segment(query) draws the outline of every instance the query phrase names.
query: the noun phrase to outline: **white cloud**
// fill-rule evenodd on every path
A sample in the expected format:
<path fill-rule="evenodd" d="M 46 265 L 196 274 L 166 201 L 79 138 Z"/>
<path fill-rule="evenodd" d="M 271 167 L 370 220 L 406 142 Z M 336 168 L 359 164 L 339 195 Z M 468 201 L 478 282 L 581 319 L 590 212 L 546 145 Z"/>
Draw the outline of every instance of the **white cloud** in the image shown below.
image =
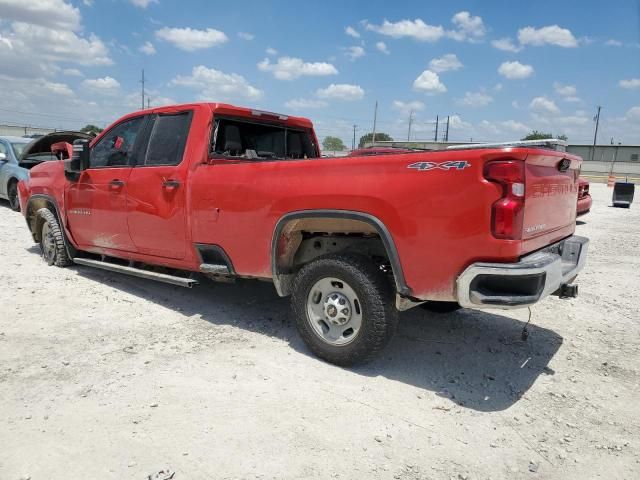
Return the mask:
<path fill-rule="evenodd" d="M 237 99 L 250 100 L 256 100 L 262 96 L 262 91 L 257 88 L 250 85 L 244 77 L 235 73 L 228 74 L 218 70 L 200 65 L 193 68 L 190 76 L 178 76 L 170 82 L 173 85 L 192 88 L 200 90 L 199 99 L 213 101 L 232 101 Z"/>
<path fill-rule="evenodd" d="M 556 92 L 557 93 L 562 96 L 574 96 L 577 94 L 577 90 L 575 86 L 573 85 L 564 85 L 558 82 L 554 82 L 553 86 Z"/>
<path fill-rule="evenodd" d="M 62 73 L 65 75 L 72 76 L 76 76 L 80 77 L 84 75 L 82 73 L 80 70 L 73 68 L 66 68 L 62 70 Z"/>
<path fill-rule="evenodd" d="M 462 130 L 466 133 L 470 131 L 473 127 L 470 123 L 465 121 L 458 115 L 452 115 L 449 117 L 450 129 L 453 130 Z"/>
<path fill-rule="evenodd" d="M 266 51 L 267 55 L 271 55 L 273 56 L 278 54 L 278 51 L 275 49 L 270 47 L 266 49 Z"/>
<path fill-rule="evenodd" d="M 238 37 L 244 40 L 250 41 L 254 39 L 255 37 L 255 35 L 251 33 L 239 31 L 237 34 Z"/>
<path fill-rule="evenodd" d="M 413 88 L 416 90 L 425 92 L 430 94 L 434 94 L 446 92 L 447 90 L 446 86 L 440 81 L 438 74 L 429 70 L 425 70 L 417 77 L 413 84 Z"/>
<path fill-rule="evenodd" d="M 557 114 L 561 111 L 559 109 L 553 101 L 543 96 L 540 96 L 533 99 L 528 107 L 533 111 L 538 113 L 547 114 Z"/>
<path fill-rule="evenodd" d="M 366 23 L 365 26 L 367 30 L 373 31 L 394 38 L 398 38 L 409 37 L 419 41 L 434 42 L 445 36 L 445 32 L 442 26 L 427 25 L 423 20 L 418 18 L 414 20 L 407 19 L 396 22 L 390 22 L 385 19 L 382 25 L 377 25 Z"/>
<path fill-rule="evenodd" d="M 385 54 L 390 54 L 390 52 L 385 42 L 380 41 L 375 44 L 377 50 Z"/>
<path fill-rule="evenodd" d="M 276 63 L 272 63 L 267 57 L 256 65 L 260 71 L 272 73 L 275 78 L 281 80 L 291 80 L 296 79 L 302 76 L 321 76 L 334 75 L 338 74 L 338 70 L 332 64 L 324 62 L 304 62 L 301 58 L 283 57 L 279 57 Z"/>
<path fill-rule="evenodd" d="M 360 38 L 360 33 L 350 26 L 347 26 L 345 29 L 345 33 L 350 36 L 356 38 Z"/>
<path fill-rule="evenodd" d="M 613 39 L 610 39 L 605 42 L 605 44 L 606 46 L 621 47 L 623 46 L 623 43 L 617 40 Z"/>
<path fill-rule="evenodd" d="M 631 121 L 640 121 L 640 106 L 634 106 L 627 111 L 625 115 L 626 118 Z"/>
<path fill-rule="evenodd" d="M 405 102 L 397 100 L 394 100 L 392 104 L 392 108 L 400 112 L 404 115 L 408 115 L 412 111 L 416 112 L 424 110 L 425 106 L 423 102 L 419 101 L 415 101 Z"/>
<path fill-rule="evenodd" d="M 139 47 L 139 51 L 147 55 L 152 55 L 156 54 L 156 50 L 154 46 L 150 41 L 146 41 L 143 45 Z"/>
<path fill-rule="evenodd" d="M 578 42 L 570 30 L 563 28 L 556 25 L 547 26 L 537 29 L 533 27 L 526 27 L 519 30 L 518 35 L 519 42 L 523 45 L 541 46 L 544 45 L 553 45 L 567 48 L 578 47 Z"/>
<path fill-rule="evenodd" d="M 478 16 L 473 16 L 467 11 L 462 11 L 455 14 L 452 18 L 452 23 L 456 26 L 456 30 L 447 32 L 447 35 L 457 41 L 463 41 L 467 40 L 473 43 L 483 41 L 486 31 L 482 18 Z"/>
<path fill-rule="evenodd" d="M 455 54 L 446 54 L 441 57 L 432 59 L 429 64 L 429 69 L 434 72 L 439 73 L 450 71 L 455 71 L 460 69 L 464 66 L 460 61 Z"/>
<path fill-rule="evenodd" d="M 516 53 L 522 50 L 522 47 L 518 46 L 513 43 L 511 38 L 505 37 L 500 39 L 491 41 L 491 45 L 495 48 L 504 51 Z"/>
<path fill-rule="evenodd" d="M 504 128 L 511 131 L 516 132 L 526 133 L 532 130 L 528 126 L 520 122 L 512 120 L 509 120 L 500 122 L 500 125 Z"/>
<path fill-rule="evenodd" d="M 363 99 L 365 91 L 359 85 L 345 84 L 330 84 L 328 87 L 316 90 L 316 94 L 319 98 L 330 99 L 336 99 L 348 101 L 353 101 Z"/>
<path fill-rule="evenodd" d="M 110 76 L 106 76 L 102 78 L 90 79 L 83 80 L 82 84 L 84 87 L 89 89 L 96 93 L 101 94 L 106 94 L 108 95 L 117 93 L 120 87 L 120 83 L 116 80 Z"/>
<path fill-rule="evenodd" d="M 503 87 L 503 85 L 502 83 L 498 83 L 494 85 L 493 90 L 497 92 L 498 92 L 502 91 Z"/>
<path fill-rule="evenodd" d="M 80 28 L 80 22 L 81 18 L 79 9 L 62 0 L 0 0 L 0 10 L 2 19 L 28 23 L 34 25 L 56 29 L 78 31 Z"/>
<path fill-rule="evenodd" d="M 130 0 L 131 4 L 132 4 L 137 7 L 145 9 L 146 8 L 152 3 L 157 3 L 157 0 Z"/>
<path fill-rule="evenodd" d="M 515 109 L 519 109 L 520 107 L 519 103 L 517 103 L 519 102 L 515 100 L 511 102 L 512 107 Z"/>
<path fill-rule="evenodd" d="M 352 61 L 365 55 L 365 51 L 363 47 L 359 46 L 350 46 L 352 47 L 345 48 L 345 55 L 351 59 Z"/>
<path fill-rule="evenodd" d="M 477 108 L 486 106 L 492 102 L 493 98 L 489 95 L 483 92 L 472 92 L 466 91 L 463 98 L 457 99 L 456 103 L 459 105 Z"/>
<path fill-rule="evenodd" d="M 285 106 L 290 109 L 295 110 L 304 110 L 308 109 L 325 108 L 328 104 L 321 100 L 309 99 L 299 98 L 297 99 L 292 99 L 286 102 L 285 101 Z"/>
<path fill-rule="evenodd" d="M 619 85 L 621 87 L 627 89 L 631 89 L 640 88 L 640 78 L 633 78 L 631 79 L 626 79 L 620 80 Z"/>
<path fill-rule="evenodd" d="M 9 42 L 0 42 L 0 65 L 4 66 L 3 70 L 13 76 L 28 76 L 51 75 L 59 69 L 57 63 L 71 63 L 83 65 L 109 65 L 113 63 L 109 56 L 108 49 L 100 39 L 92 34 L 88 38 L 84 38 L 69 30 L 57 30 L 36 25 L 18 22 L 12 22 L 7 38 Z"/>
<path fill-rule="evenodd" d="M 568 96 L 563 98 L 563 100 L 567 102 L 571 102 L 575 103 L 583 101 L 578 97 L 576 96 Z"/>
<path fill-rule="evenodd" d="M 523 64 L 517 61 L 511 62 L 505 62 L 500 65 L 498 69 L 498 73 L 508 79 L 523 79 L 528 77 L 532 75 L 534 71 L 533 67 L 529 65 Z"/>
<path fill-rule="evenodd" d="M 200 49 L 204 49 L 219 45 L 227 42 L 228 38 L 224 33 L 218 30 L 210 28 L 203 30 L 192 29 L 188 27 L 184 28 L 171 28 L 165 27 L 156 31 L 155 35 L 158 39 L 166 41 L 178 48 L 185 51 L 195 51 Z"/>

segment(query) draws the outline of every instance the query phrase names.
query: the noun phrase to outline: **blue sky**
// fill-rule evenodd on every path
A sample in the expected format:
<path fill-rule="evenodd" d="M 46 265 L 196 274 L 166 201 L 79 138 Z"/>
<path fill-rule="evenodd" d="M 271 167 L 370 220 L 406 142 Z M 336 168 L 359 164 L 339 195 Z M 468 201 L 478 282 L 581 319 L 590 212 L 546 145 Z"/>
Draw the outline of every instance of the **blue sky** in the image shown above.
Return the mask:
<path fill-rule="evenodd" d="M 0 121 L 74 129 L 90 122 L 103 126 L 140 106 L 140 70 L 145 69 L 151 105 L 202 100 L 227 102 L 308 117 L 315 122 L 319 136 L 338 135 L 350 146 L 353 124 L 358 124 L 358 137 L 372 129 L 374 104 L 378 101 L 378 129 L 398 139 L 407 138 L 409 114 L 413 111 L 412 139 L 433 139 L 434 117 L 451 115 L 450 140 L 507 140 L 521 137 L 532 129 L 567 134 L 572 142 L 591 142 L 593 135 L 593 117 L 597 105 L 603 105 L 600 142 L 640 143 L 640 4 L 636 0 L 528 2 L 501 1 L 401 2 L 313 2 L 125 0 L 38 0 L 0 0 Z"/>

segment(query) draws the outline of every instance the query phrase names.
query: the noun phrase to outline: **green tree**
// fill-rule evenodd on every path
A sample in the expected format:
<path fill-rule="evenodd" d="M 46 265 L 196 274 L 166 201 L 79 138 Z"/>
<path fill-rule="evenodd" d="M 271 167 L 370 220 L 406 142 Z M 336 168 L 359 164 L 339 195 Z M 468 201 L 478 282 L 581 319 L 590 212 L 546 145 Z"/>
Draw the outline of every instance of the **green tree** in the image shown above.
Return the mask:
<path fill-rule="evenodd" d="M 555 138 L 566 141 L 568 138 L 565 134 L 555 136 L 551 133 L 547 133 L 538 131 L 534 129 L 532 132 L 520 140 L 537 140 Z"/>
<path fill-rule="evenodd" d="M 103 129 L 91 124 L 89 124 L 84 127 L 80 129 L 81 132 L 90 134 L 97 135 L 103 131 Z"/>
<path fill-rule="evenodd" d="M 367 133 L 360 138 L 359 144 L 359 148 L 363 148 L 366 143 L 372 142 L 373 138 L 373 133 Z M 375 137 L 375 141 L 393 141 L 393 138 L 389 135 L 385 133 L 381 132 L 376 132 Z"/>
<path fill-rule="evenodd" d="M 341 151 L 345 149 L 345 146 L 340 138 L 332 136 L 326 136 L 322 143 L 324 150 L 329 151 Z"/>

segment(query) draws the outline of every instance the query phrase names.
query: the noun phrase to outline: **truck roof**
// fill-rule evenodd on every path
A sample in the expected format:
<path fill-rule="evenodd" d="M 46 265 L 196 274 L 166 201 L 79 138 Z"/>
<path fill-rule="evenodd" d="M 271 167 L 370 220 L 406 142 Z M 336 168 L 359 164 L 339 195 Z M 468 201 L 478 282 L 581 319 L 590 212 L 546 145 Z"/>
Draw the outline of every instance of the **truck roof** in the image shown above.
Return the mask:
<path fill-rule="evenodd" d="M 252 118 L 257 120 L 261 119 L 281 122 L 290 126 L 295 126 L 303 128 L 313 128 L 313 123 L 307 118 L 294 116 L 266 111 L 258 109 L 239 106 L 224 103 L 210 102 L 195 102 L 193 103 L 175 104 L 152 108 L 144 111 L 147 113 L 160 113 L 173 112 L 190 107 L 199 106 L 208 106 L 214 114 L 216 113 L 225 115 Z M 136 111 L 133 115 L 141 113 Z"/>

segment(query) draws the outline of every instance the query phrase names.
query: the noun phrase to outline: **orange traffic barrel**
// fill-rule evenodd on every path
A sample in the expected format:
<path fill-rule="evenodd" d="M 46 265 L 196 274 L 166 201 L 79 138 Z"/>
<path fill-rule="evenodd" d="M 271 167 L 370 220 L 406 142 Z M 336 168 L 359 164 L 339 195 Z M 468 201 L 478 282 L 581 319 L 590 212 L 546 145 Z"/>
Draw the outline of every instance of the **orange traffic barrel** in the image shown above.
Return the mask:
<path fill-rule="evenodd" d="M 614 186 L 616 182 L 616 177 L 613 175 L 609 175 L 608 178 L 607 186 L 610 187 L 614 187 Z"/>

